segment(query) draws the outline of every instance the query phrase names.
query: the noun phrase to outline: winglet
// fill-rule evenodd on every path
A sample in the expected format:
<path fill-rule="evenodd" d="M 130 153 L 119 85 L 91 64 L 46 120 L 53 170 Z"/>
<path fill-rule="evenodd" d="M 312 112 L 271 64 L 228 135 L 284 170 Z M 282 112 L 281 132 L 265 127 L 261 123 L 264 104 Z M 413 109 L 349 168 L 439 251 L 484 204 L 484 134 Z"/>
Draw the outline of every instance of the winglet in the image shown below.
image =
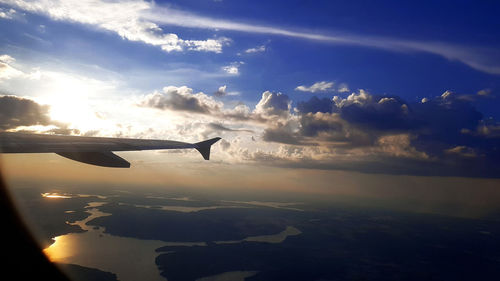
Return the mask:
<path fill-rule="evenodd" d="M 195 142 L 196 147 L 195 147 L 201 154 L 205 160 L 209 160 L 210 155 L 210 151 L 211 145 L 212 145 L 221 139 L 220 137 L 216 137 L 211 139 L 196 143 Z"/>

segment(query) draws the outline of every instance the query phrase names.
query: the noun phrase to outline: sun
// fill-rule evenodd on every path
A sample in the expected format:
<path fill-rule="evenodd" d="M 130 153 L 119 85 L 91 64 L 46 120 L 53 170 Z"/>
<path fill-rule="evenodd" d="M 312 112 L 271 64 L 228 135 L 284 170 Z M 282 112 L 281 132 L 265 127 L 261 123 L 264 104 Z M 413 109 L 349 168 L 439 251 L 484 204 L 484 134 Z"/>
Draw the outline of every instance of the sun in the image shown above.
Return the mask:
<path fill-rule="evenodd" d="M 45 93 L 42 100 L 51 107 L 49 112 L 51 119 L 67 124 L 69 128 L 77 129 L 83 132 L 88 131 L 101 129 L 109 125 L 103 117 L 103 113 L 100 113 L 99 108 L 102 104 L 105 97 L 109 96 L 109 91 L 114 89 L 114 85 L 105 81 L 101 81 L 78 75 L 61 73 L 62 72 L 44 72 L 43 75 L 46 82 Z"/>

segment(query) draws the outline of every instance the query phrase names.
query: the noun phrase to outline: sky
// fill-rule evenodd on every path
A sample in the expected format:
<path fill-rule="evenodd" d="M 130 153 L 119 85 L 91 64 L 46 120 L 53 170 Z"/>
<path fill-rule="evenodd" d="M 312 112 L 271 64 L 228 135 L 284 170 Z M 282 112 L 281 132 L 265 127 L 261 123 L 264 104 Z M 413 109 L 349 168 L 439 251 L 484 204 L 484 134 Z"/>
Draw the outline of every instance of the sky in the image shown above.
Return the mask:
<path fill-rule="evenodd" d="M 230 186 L 245 178 L 247 188 L 274 188 L 323 193 L 332 191 L 359 194 L 355 186 L 362 186 L 371 194 L 370 185 L 402 185 L 405 176 L 418 186 L 459 186 L 462 191 L 477 181 L 488 188 L 499 183 L 500 167 L 500 51 L 500 5 L 494 1 L 423 1 L 414 4 L 403 1 L 234 1 L 224 0 L 144 1 L 138 0 L 116 1 L 89 0 L 71 1 L 0 1 L 0 130 L 79 135 L 166 139 L 194 142 L 218 136 L 223 138 L 214 148 L 210 164 L 200 163 L 197 153 L 180 151 L 131 154 L 134 175 L 142 182 L 177 184 L 188 183 L 192 186 Z M 17 171 L 23 164 L 19 156 L 4 156 L 4 168 L 19 178 L 62 177 L 58 169 L 68 170 L 68 178 L 82 180 L 81 172 L 96 175 L 93 180 L 111 182 L 124 172 L 105 172 L 52 156 L 21 156 L 40 166 L 45 160 L 54 166 Z M 151 168 L 159 175 L 168 169 L 169 179 L 152 180 Z M 361 184 L 346 180 L 346 176 L 366 179 Z"/>

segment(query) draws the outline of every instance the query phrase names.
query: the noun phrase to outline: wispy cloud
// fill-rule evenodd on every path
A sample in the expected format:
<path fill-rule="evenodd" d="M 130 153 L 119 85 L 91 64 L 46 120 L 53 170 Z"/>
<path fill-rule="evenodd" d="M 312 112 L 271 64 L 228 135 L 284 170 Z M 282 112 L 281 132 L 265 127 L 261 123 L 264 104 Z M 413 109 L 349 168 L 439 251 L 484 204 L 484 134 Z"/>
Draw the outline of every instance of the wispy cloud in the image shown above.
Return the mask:
<path fill-rule="evenodd" d="M 316 93 L 317 92 L 324 92 L 332 90 L 334 83 L 335 82 L 320 81 L 322 82 L 317 82 L 310 86 L 301 85 L 295 88 L 295 90 L 306 92 Z"/>
<path fill-rule="evenodd" d="M 345 93 L 350 91 L 350 90 L 347 84 L 345 83 L 341 83 L 338 87 L 337 91 L 341 93 Z"/>
<path fill-rule="evenodd" d="M 500 50 L 496 48 L 483 48 L 475 46 L 465 46 L 433 40 L 423 41 L 368 35 L 363 35 L 334 31 L 320 33 L 302 29 L 285 28 L 252 22 L 243 22 L 209 17 L 158 5 L 157 3 L 138 0 L 110 1 L 94 0 L 77 0 L 55 1 L 43 0 L 35 2 L 19 0 L 0 0 L 0 2 L 28 12 L 45 15 L 55 20 L 74 22 L 91 25 L 101 29 L 114 32 L 131 41 L 138 41 L 160 47 L 166 52 L 186 50 L 221 53 L 223 47 L 231 42 L 230 38 L 222 37 L 202 40 L 182 39 L 177 34 L 165 32 L 159 25 L 168 25 L 202 29 L 225 30 L 290 37 L 299 39 L 310 40 L 333 44 L 353 45 L 402 52 L 423 52 L 441 56 L 447 59 L 461 62 L 479 71 L 494 74 L 500 74 Z"/>
<path fill-rule="evenodd" d="M 130 0 L 122 1 L 78 0 L 53 1 L 43 0 L 34 2 L 22 0 L 18 1 L 0 0 L 0 3 L 4 3 L 17 8 L 31 13 L 40 14 L 47 16 L 54 20 L 72 22 L 94 26 L 99 29 L 115 32 L 120 36 L 128 40 L 142 42 L 151 45 L 158 46 L 163 50 L 167 52 L 188 50 L 193 51 L 200 51 L 220 53 L 223 46 L 230 43 L 230 39 L 225 37 L 213 38 L 202 40 L 188 40 L 180 38 L 177 34 L 165 32 L 159 25 L 143 16 L 146 12 L 154 10 L 155 4 L 151 2 Z M 6 12 L 2 11 L 0 15 L 6 18 L 11 17 L 10 13 L 11 9 Z"/>
<path fill-rule="evenodd" d="M 9 79 L 15 77 L 20 76 L 24 74 L 23 72 L 15 68 L 11 65 L 15 60 L 15 59 L 8 55 L 3 54 L 5 55 L 0 55 L 0 80 L 5 79 Z"/>
<path fill-rule="evenodd" d="M 219 19 L 203 16 L 185 11 L 181 11 L 169 8 L 155 7 L 155 9 L 143 10 L 143 17 L 160 24 L 173 25 L 193 28 L 226 30 L 291 37 L 301 39 L 317 41 L 334 44 L 354 45 L 400 52 L 423 52 L 441 56 L 450 60 L 455 60 L 463 63 L 474 69 L 484 72 L 494 74 L 500 74 L 500 50 L 496 48 L 485 48 L 474 46 L 465 46 L 432 40 L 424 41 L 377 36 L 353 34 L 349 33 L 336 32 L 337 34 L 330 32 L 321 33 L 304 30 L 287 28 L 283 28 L 275 26 L 256 23 L 249 23 Z"/>
<path fill-rule="evenodd" d="M 267 51 L 266 50 L 266 45 L 261 45 L 259 46 L 245 50 L 245 53 L 249 54 L 254 53 L 258 53 Z"/>

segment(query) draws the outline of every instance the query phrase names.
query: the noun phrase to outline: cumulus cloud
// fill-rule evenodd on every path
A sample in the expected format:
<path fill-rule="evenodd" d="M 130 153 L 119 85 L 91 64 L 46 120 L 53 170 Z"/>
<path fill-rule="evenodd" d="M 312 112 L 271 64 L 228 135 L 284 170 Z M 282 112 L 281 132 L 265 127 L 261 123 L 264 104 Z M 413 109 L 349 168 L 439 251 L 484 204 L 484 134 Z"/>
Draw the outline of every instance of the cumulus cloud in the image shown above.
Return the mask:
<path fill-rule="evenodd" d="M 344 98 L 336 96 L 332 99 L 312 97 L 310 100 L 299 103 L 295 114 L 288 118 L 294 122 L 284 122 L 271 125 L 263 131 L 263 140 L 278 143 L 305 148 L 296 153 L 301 154 L 294 159 L 290 159 L 273 151 L 248 154 L 251 159 L 267 159 L 277 165 L 329 169 L 344 169 L 395 174 L 440 175 L 495 177 L 500 169 L 499 157 L 500 141 L 500 123 L 491 119 L 484 120 L 482 114 L 475 109 L 471 101 L 449 91 L 433 98 L 428 98 L 423 102 L 406 102 L 399 97 L 375 96 L 361 90 Z M 344 157 L 349 154 L 351 159 Z"/>
<path fill-rule="evenodd" d="M 300 134 L 299 129 L 299 124 L 295 119 L 291 119 L 284 122 L 279 122 L 272 124 L 268 124 L 268 127 L 264 131 L 262 137 L 264 141 L 271 142 L 275 142 L 284 144 L 301 145 L 317 145 L 314 143 L 310 143 Z"/>
<path fill-rule="evenodd" d="M 297 108 L 292 109 L 292 101 L 287 94 L 265 91 L 253 109 L 242 103 L 229 109 L 224 103 L 202 93 L 195 93 L 188 87 L 165 87 L 163 91 L 144 96 L 140 105 L 165 110 L 177 110 L 201 114 L 205 116 L 203 121 L 181 127 L 180 135 L 198 135 L 204 137 L 245 132 L 252 133 L 252 139 L 224 142 L 221 146 L 227 161 L 246 162 L 287 167 L 319 169 L 338 169 L 377 173 L 447 176 L 498 177 L 500 170 L 500 122 L 490 118 L 484 119 L 474 106 L 474 102 L 449 91 L 435 97 L 428 97 L 425 102 L 408 102 L 397 96 L 377 96 L 362 90 L 344 97 L 322 98 L 314 97 L 298 103 Z"/>
<path fill-rule="evenodd" d="M 374 98 L 371 96 L 367 96 L 363 93 L 357 94 L 359 95 L 354 94 L 343 100 L 336 99 L 336 103 L 339 108 L 342 118 L 350 123 L 358 124 L 357 125 L 380 130 L 390 130 L 407 129 L 413 126 L 413 122 L 417 122 L 410 116 L 408 105 L 403 101 L 396 97 L 388 97 Z"/>
<path fill-rule="evenodd" d="M 139 101 L 138 105 L 144 107 L 149 107 L 163 110 L 167 109 L 175 111 L 182 111 L 205 114 L 210 114 L 219 112 L 222 106 L 222 103 L 216 101 L 211 97 L 201 92 L 194 94 L 192 89 L 185 86 L 180 87 L 168 86 L 169 87 L 164 87 L 162 92 L 155 92 L 145 96 Z"/>
<path fill-rule="evenodd" d="M 129 0 L 123 1 L 81 0 L 75 1 L 63 0 L 55 1 L 43 0 L 34 2 L 20 0 L 22 1 L 1 1 L 10 5 L 31 13 L 40 14 L 47 16 L 54 20 L 72 22 L 94 26 L 99 29 L 114 32 L 126 40 L 141 42 L 158 47 L 167 52 L 188 50 L 193 51 L 200 51 L 220 53 L 223 47 L 231 42 L 230 38 L 223 37 L 200 40 L 192 39 L 181 39 L 177 34 L 165 32 L 158 24 L 146 18 L 144 14 L 156 7 L 154 2 L 138 1 Z"/>
<path fill-rule="evenodd" d="M 261 99 L 258 103 L 255 108 L 254 113 L 267 117 L 286 117 L 290 114 L 291 104 L 292 102 L 288 96 L 284 94 L 280 93 L 273 93 L 269 91 L 265 91 L 262 95 Z"/>
<path fill-rule="evenodd" d="M 312 112 L 318 112 L 329 113 L 333 112 L 334 108 L 334 104 L 332 99 L 328 98 L 323 98 L 319 99 L 318 97 L 314 96 L 307 101 L 303 101 L 299 102 L 297 108 L 300 112 L 304 114 Z"/>
<path fill-rule="evenodd" d="M 253 119 L 253 116 L 250 107 L 244 104 L 239 104 L 234 107 L 235 108 L 225 110 L 222 116 L 226 119 L 231 119 L 235 120 L 242 121 Z"/>
<path fill-rule="evenodd" d="M 334 85 L 334 82 L 320 81 L 322 82 L 317 82 L 310 86 L 301 85 L 296 87 L 295 90 L 306 92 L 316 93 L 317 92 L 322 92 L 331 91 Z"/>
<path fill-rule="evenodd" d="M 217 91 L 213 94 L 218 97 L 222 97 L 227 95 L 226 88 L 227 90 L 227 86 L 226 85 L 222 85 L 224 86 L 219 87 Z"/>
<path fill-rule="evenodd" d="M 214 97 L 206 95 L 202 92 L 194 93 L 192 89 L 186 86 L 177 87 L 173 86 L 167 86 L 161 91 L 156 91 L 150 94 L 144 95 L 134 102 L 137 106 L 163 110 L 190 112 L 205 115 L 210 118 L 218 119 L 222 121 L 229 120 L 253 123 L 266 124 L 288 119 L 290 115 L 291 101 L 288 96 L 280 93 L 274 93 L 267 91 L 264 92 L 261 99 L 252 111 L 246 104 L 240 103 L 232 108 L 226 108 L 223 102 L 215 100 Z M 223 85 L 219 91 L 226 91 Z"/>

